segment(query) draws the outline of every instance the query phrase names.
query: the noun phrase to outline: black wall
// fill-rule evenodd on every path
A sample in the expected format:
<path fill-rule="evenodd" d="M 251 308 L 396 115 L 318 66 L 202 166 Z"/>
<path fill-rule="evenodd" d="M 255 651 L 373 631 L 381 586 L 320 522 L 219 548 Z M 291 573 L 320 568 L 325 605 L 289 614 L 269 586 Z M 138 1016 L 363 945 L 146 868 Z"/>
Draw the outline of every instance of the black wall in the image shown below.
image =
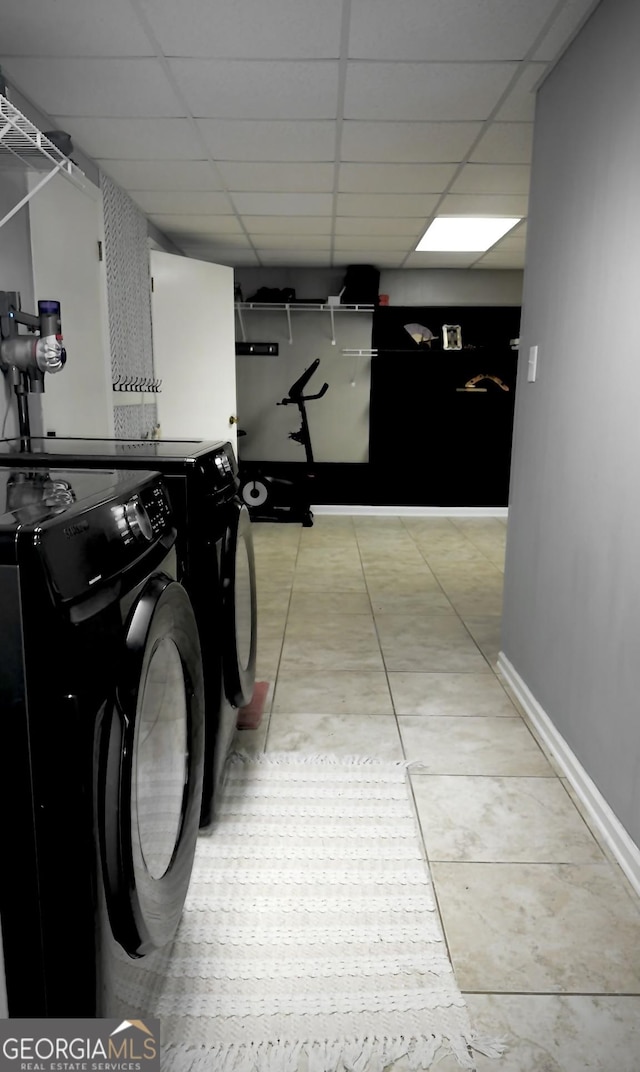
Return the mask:
<path fill-rule="evenodd" d="M 509 343 L 519 335 L 520 308 L 455 307 L 403 308 L 379 308 L 373 319 L 373 347 L 379 351 L 372 363 L 369 464 L 373 481 L 384 488 L 388 504 L 448 506 L 503 506 L 508 500 L 511 445 L 518 352 Z M 460 325 L 463 350 L 443 350 L 442 325 Z M 416 343 L 404 326 L 419 323 L 436 336 L 429 345 Z M 481 376 L 474 388 L 465 391 L 465 384 Z"/>

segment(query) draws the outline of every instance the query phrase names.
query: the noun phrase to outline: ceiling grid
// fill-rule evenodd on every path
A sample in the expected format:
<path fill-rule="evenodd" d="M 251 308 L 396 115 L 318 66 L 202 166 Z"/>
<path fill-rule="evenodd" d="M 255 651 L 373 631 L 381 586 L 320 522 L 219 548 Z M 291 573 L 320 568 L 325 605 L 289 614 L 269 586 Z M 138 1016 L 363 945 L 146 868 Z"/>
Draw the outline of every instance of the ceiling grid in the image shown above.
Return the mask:
<path fill-rule="evenodd" d="M 143 212 L 186 254 L 234 266 L 336 267 L 371 262 L 382 268 L 406 267 L 521 268 L 525 262 L 525 221 L 485 253 L 416 253 L 416 244 L 435 214 L 526 217 L 536 88 L 596 5 L 596 0 L 376 0 L 180 0 L 55 0 L 3 0 L 2 70 L 9 83 L 41 110 L 130 195 Z"/>

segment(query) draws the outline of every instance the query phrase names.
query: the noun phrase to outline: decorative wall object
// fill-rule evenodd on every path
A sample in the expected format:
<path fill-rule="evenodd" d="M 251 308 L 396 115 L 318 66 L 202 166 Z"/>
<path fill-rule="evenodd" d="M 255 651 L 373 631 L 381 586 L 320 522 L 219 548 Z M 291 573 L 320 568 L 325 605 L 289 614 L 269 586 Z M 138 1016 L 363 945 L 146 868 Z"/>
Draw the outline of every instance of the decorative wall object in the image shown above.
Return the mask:
<path fill-rule="evenodd" d="M 104 222 L 104 253 L 106 269 L 112 378 L 114 383 L 131 382 L 150 383 L 155 381 L 153 358 L 151 318 L 149 258 L 147 219 L 129 196 L 105 174 L 100 172 L 100 183 L 103 196 Z M 114 406 L 114 433 L 120 438 L 137 438 L 145 436 L 156 423 L 156 406 L 141 401 L 140 405 Z"/>
<path fill-rule="evenodd" d="M 136 405 L 114 406 L 114 433 L 117 438 L 124 439 L 151 439 L 157 424 L 157 407 L 155 402 Z"/>

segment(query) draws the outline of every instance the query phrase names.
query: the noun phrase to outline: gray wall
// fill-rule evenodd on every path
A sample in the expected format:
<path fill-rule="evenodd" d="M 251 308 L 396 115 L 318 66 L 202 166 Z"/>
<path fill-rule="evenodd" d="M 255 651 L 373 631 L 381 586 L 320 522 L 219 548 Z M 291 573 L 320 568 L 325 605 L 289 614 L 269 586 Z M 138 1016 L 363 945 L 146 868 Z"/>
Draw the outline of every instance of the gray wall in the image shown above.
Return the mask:
<path fill-rule="evenodd" d="M 388 294 L 390 305 L 461 305 L 466 306 L 521 305 L 523 274 L 520 270 L 504 270 L 416 269 L 399 270 L 391 269 L 381 271 L 380 292 Z"/>
<path fill-rule="evenodd" d="M 520 305 L 522 293 L 522 272 L 515 270 L 404 269 L 381 269 L 379 293 L 388 294 L 390 304 L 398 306 L 431 304 L 494 305 Z M 342 288 L 346 269 L 341 267 L 332 269 L 268 268 L 256 269 L 239 267 L 235 271 L 235 280 L 241 285 L 244 299 L 249 300 L 260 287 L 295 288 L 297 300 L 325 299 L 330 294 L 338 294 Z"/>
<path fill-rule="evenodd" d="M 640 229 L 640 66 L 636 52 L 640 34 L 640 4 L 635 0 L 604 0 L 539 92 L 537 112 L 514 443 L 506 573 L 503 650 L 637 844 L 640 840 L 640 500 L 638 470 L 640 455 L 638 317 Z M 526 383 L 528 348 L 539 345 L 539 379 Z"/>
<path fill-rule="evenodd" d="M 0 229 L 0 290 L 20 291 L 22 307 L 27 311 L 35 312 L 34 303 L 28 208 L 26 205 Z M 6 171 L 0 173 L 0 219 L 13 208 L 26 193 L 26 178 L 19 174 Z M 4 426 L 6 435 L 14 435 L 17 430 L 15 396 L 11 386 L 12 382 L 9 374 L 0 374 L 0 432 Z M 39 401 L 36 396 L 30 395 L 30 406 L 34 421 L 33 429 L 35 432 Z"/>

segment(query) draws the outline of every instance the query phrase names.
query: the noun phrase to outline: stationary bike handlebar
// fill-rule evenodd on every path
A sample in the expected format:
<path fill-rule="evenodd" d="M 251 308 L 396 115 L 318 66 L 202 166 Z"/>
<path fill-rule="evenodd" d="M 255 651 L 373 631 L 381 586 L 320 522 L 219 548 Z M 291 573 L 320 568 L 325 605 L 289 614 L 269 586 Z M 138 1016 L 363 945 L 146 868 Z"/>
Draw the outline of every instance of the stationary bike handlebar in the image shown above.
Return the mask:
<path fill-rule="evenodd" d="M 315 400 L 323 397 L 328 389 L 329 385 L 325 382 L 318 393 L 310 395 L 300 395 L 297 397 L 293 398 L 289 396 L 285 398 L 280 402 L 276 403 L 278 405 L 284 405 L 305 403 L 310 400 Z"/>
<path fill-rule="evenodd" d="M 300 404 L 310 400 L 315 400 L 323 397 L 328 389 L 329 385 L 325 382 L 319 392 L 315 394 L 305 395 L 303 393 L 305 387 L 320 364 L 320 359 L 316 358 L 293 385 L 289 389 L 289 393 L 278 405 Z"/>

